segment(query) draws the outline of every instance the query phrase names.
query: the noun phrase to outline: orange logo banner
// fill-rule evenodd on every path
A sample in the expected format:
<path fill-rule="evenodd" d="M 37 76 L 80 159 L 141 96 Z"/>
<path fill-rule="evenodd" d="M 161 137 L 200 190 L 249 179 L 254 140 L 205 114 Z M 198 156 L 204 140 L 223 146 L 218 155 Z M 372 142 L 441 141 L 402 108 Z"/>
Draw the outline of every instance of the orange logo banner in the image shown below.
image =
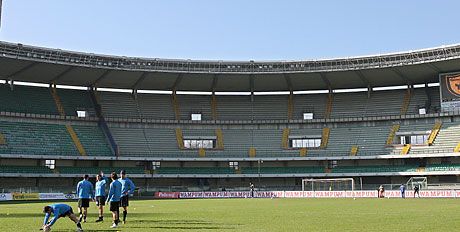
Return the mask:
<path fill-rule="evenodd" d="M 456 74 L 458 75 L 450 76 L 446 76 L 447 87 L 448 87 L 449 92 L 456 96 L 460 97 L 460 74 Z"/>

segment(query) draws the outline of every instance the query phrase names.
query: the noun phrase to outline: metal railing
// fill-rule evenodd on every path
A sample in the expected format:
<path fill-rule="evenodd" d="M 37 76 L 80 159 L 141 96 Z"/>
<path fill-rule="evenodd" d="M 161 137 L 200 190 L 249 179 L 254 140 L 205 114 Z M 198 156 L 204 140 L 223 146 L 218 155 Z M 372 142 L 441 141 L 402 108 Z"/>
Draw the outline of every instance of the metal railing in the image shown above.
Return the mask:
<path fill-rule="evenodd" d="M 460 58 L 460 45 L 454 45 L 417 51 L 361 57 L 332 59 L 326 60 L 294 61 L 266 61 L 262 62 L 248 61 L 210 61 L 182 60 L 151 58 L 125 57 L 76 52 L 54 49 L 30 46 L 5 42 L 0 42 L 0 56 L 25 60 L 81 66 L 111 69 L 145 71 L 168 72 L 197 73 L 251 73 L 255 74 L 262 73 L 296 73 L 340 71 L 381 68 L 427 63 Z"/>

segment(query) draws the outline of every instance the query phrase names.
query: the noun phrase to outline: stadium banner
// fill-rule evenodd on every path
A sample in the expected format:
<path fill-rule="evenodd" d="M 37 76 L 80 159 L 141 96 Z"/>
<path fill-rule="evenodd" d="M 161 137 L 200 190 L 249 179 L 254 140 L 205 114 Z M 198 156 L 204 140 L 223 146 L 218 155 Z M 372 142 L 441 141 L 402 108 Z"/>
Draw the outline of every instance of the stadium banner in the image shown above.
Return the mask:
<path fill-rule="evenodd" d="M 455 73 L 444 73 L 439 75 L 440 87 L 441 111 L 452 111 L 460 109 L 460 72 Z"/>
<path fill-rule="evenodd" d="M 13 197 L 11 193 L 0 193 L 0 201 L 9 201 L 13 200 Z"/>
<path fill-rule="evenodd" d="M 39 199 L 42 200 L 66 200 L 77 199 L 77 196 L 74 194 L 56 193 L 39 193 Z"/>
<path fill-rule="evenodd" d="M 363 191 L 254 191 L 254 198 L 377 198 L 378 196 L 377 190 L 365 190 Z M 242 190 L 237 192 L 180 192 L 179 198 L 189 199 L 208 198 L 250 198 L 251 196 L 250 191 L 243 192 Z M 460 191 L 452 190 L 425 190 L 420 192 L 420 197 L 427 198 L 460 198 Z M 388 190 L 390 191 L 385 191 L 384 196 L 388 198 L 401 198 L 401 192 L 397 190 Z M 405 197 L 414 197 L 414 192 L 408 189 L 405 193 Z"/>
<path fill-rule="evenodd" d="M 154 198 L 163 199 L 175 199 L 179 198 L 180 194 L 179 192 L 155 192 L 154 194 Z"/>
<path fill-rule="evenodd" d="M 13 199 L 14 200 L 39 200 L 39 193 L 12 193 Z"/>

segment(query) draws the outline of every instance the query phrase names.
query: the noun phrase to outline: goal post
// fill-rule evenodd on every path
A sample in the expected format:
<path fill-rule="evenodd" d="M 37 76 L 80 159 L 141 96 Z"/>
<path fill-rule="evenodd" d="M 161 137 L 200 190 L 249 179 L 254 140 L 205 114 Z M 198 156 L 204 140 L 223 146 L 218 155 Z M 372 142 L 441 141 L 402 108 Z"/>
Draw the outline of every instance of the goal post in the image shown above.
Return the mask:
<path fill-rule="evenodd" d="M 302 179 L 302 191 L 354 191 L 354 187 L 355 183 L 353 178 L 341 178 L 319 179 L 315 179 L 309 178 L 311 179 Z"/>

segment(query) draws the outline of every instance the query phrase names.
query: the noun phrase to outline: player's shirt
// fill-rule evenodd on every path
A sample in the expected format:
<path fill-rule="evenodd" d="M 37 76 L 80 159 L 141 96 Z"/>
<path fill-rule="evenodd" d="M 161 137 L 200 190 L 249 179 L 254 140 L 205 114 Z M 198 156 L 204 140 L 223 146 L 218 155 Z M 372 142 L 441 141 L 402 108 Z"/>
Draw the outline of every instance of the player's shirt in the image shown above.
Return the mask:
<path fill-rule="evenodd" d="M 58 219 L 61 215 L 62 216 L 72 208 L 68 205 L 64 204 L 51 204 L 53 205 L 49 205 L 52 209 L 52 213 L 45 213 L 44 223 L 42 224 L 52 226 Z M 52 220 L 48 223 L 49 217 L 50 219 L 51 214 L 53 214 L 54 215 Z"/>
<path fill-rule="evenodd" d="M 100 196 L 104 196 L 106 195 L 105 190 L 107 181 L 105 180 L 107 179 L 102 179 L 104 180 L 97 181 L 95 185 L 95 195 L 96 197 Z"/>
<path fill-rule="evenodd" d="M 92 183 L 86 180 L 81 180 L 77 185 L 77 190 L 76 192 L 78 196 L 78 198 L 83 199 L 88 199 L 93 198 L 94 194 L 94 189 Z"/>
<path fill-rule="evenodd" d="M 107 199 L 107 201 L 112 202 L 119 202 L 122 194 L 122 185 L 119 180 L 115 180 L 111 182 L 109 191 Z"/>
<path fill-rule="evenodd" d="M 405 186 L 400 186 L 400 190 L 401 192 L 405 192 L 406 189 Z"/>
<path fill-rule="evenodd" d="M 134 193 L 135 187 L 134 183 L 128 178 L 123 178 L 125 179 L 119 178 L 118 180 L 122 185 L 122 195 L 125 196 L 129 195 Z"/>

